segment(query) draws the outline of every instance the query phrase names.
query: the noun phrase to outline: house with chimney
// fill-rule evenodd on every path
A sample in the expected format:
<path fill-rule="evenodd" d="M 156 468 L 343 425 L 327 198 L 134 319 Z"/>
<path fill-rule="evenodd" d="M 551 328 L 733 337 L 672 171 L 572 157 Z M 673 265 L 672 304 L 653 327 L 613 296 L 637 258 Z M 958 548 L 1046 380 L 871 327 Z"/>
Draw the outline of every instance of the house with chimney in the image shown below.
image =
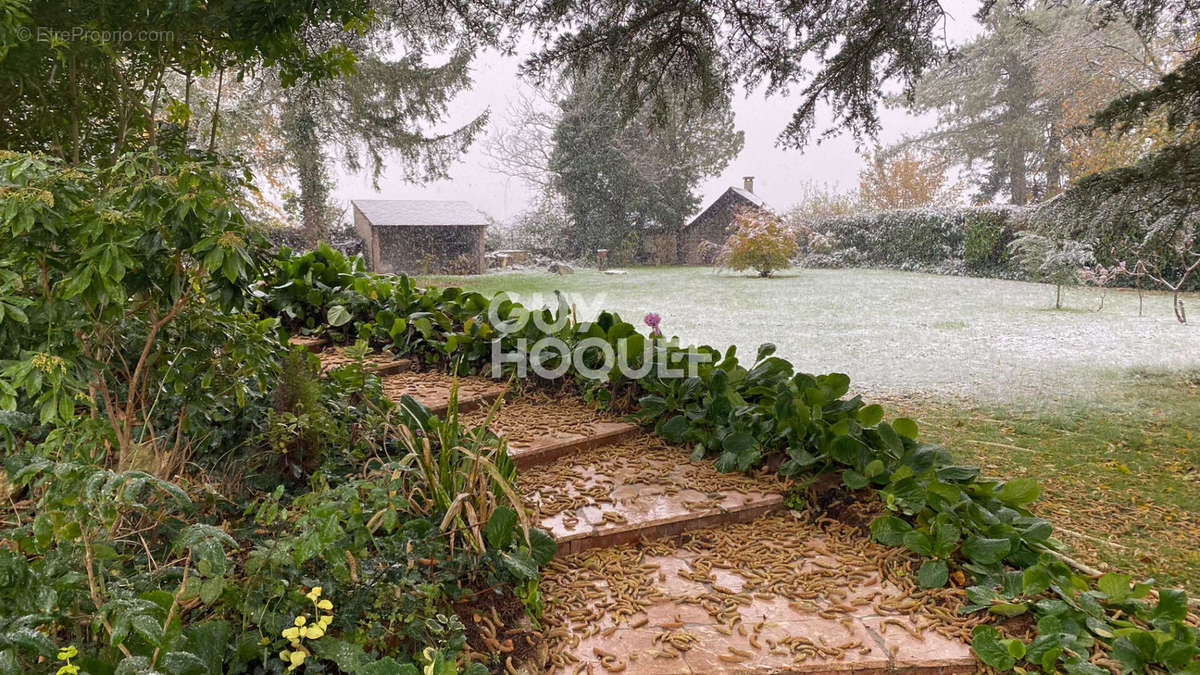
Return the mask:
<path fill-rule="evenodd" d="M 713 263 L 711 251 L 718 250 L 728 238 L 730 226 L 733 224 L 735 212 L 741 208 L 757 208 L 770 211 L 765 202 L 754 193 L 754 176 L 743 177 L 743 187 L 730 187 L 679 231 L 677 241 L 677 259 L 679 264 L 696 265 Z"/>

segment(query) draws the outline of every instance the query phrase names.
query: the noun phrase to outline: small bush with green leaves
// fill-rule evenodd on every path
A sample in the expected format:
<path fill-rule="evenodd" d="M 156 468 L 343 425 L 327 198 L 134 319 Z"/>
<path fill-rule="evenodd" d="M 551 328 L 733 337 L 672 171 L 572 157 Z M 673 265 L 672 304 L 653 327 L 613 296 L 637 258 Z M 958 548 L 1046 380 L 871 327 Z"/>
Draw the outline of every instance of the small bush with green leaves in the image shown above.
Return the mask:
<path fill-rule="evenodd" d="M 1014 271 L 1009 267 L 1009 252 L 1007 247 L 1015 235 L 1015 230 L 1018 225 L 1009 210 L 980 208 L 969 211 L 964 217 L 964 237 L 963 260 L 966 272 L 972 276 L 1010 277 Z"/>

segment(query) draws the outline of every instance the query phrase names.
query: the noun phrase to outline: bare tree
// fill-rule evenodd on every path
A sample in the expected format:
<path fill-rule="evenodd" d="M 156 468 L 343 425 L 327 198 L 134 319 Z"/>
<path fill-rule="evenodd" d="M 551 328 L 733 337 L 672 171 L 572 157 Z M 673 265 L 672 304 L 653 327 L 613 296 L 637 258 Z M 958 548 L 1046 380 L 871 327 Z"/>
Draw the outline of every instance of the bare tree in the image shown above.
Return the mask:
<path fill-rule="evenodd" d="M 1197 247 L 1197 236 L 1200 232 L 1200 221 L 1196 221 L 1179 234 L 1179 238 L 1174 247 L 1174 252 L 1179 256 L 1177 266 L 1170 269 L 1170 275 L 1164 270 L 1167 266 L 1154 263 L 1146 265 L 1148 277 L 1172 292 L 1174 315 L 1180 323 L 1188 323 L 1181 293 L 1190 277 L 1200 266 L 1200 247 Z"/>
<path fill-rule="evenodd" d="M 560 87 L 540 88 L 524 86 L 517 91 L 515 98 L 509 101 L 504 117 L 504 125 L 496 130 L 486 143 L 485 152 L 493 162 L 492 168 L 499 173 L 522 180 L 532 188 L 544 191 L 550 188 L 552 181 L 552 174 L 550 170 L 550 157 L 553 150 L 553 133 L 561 117 L 561 110 L 557 102 L 563 94 Z"/>

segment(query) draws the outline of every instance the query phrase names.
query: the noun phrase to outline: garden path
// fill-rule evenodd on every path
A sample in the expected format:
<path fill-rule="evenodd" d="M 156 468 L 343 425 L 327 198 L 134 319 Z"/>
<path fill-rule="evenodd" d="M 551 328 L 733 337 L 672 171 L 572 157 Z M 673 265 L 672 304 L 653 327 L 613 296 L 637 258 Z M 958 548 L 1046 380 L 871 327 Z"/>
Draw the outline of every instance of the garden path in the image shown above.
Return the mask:
<path fill-rule="evenodd" d="M 518 485 L 536 522 L 559 542 L 558 553 L 541 580 L 548 672 L 667 675 L 677 673 L 969 673 L 979 668 L 968 646 L 970 630 L 979 620 L 956 615 L 965 599 L 960 589 L 917 590 L 914 559 L 904 551 L 871 543 L 865 527 L 872 515 L 859 503 L 832 504 L 821 516 L 784 510 L 785 484 L 776 477 L 718 473 L 709 462 L 690 462 L 682 451 L 652 434 L 589 407 L 576 397 L 534 392 L 503 401 L 488 424 L 507 444 L 519 471 Z M 446 410 L 452 379 L 440 374 L 390 371 L 380 378 L 389 397 L 411 394 L 436 413 Z M 489 404 L 507 393 L 504 386 L 485 378 L 458 378 L 460 412 L 468 425 L 485 423 Z M 409 366 L 376 358 L 374 366 L 400 370 Z M 321 355 L 331 365 L 341 356 L 330 349 Z"/>

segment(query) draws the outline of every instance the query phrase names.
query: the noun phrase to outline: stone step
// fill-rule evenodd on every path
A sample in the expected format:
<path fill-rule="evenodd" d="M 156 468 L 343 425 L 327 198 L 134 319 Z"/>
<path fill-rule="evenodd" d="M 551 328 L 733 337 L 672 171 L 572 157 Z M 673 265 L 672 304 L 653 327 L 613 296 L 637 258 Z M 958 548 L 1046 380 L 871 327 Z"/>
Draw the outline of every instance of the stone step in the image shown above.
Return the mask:
<path fill-rule="evenodd" d="M 959 590 L 918 591 L 913 582 L 918 561 L 905 551 L 872 544 L 859 526 L 777 513 L 751 522 L 693 531 L 683 536 L 561 556 L 549 564 L 540 583 L 551 673 L 609 673 L 656 675 L 703 673 L 899 673 L 920 674 L 976 672 L 977 664 L 969 649 L 969 633 L 976 620 L 955 616 L 964 596 Z"/>
<path fill-rule="evenodd" d="M 412 366 L 412 359 L 398 358 L 393 354 L 388 352 L 378 352 L 367 355 L 364 359 L 364 370 L 380 376 L 409 371 Z M 352 358 L 346 355 L 343 347 L 327 347 L 318 354 L 321 361 L 321 369 L 322 375 L 332 369 L 347 365 L 353 362 Z"/>
<path fill-rule="evenodd" d="M 638 433 L 641 429 L 636 425 L 620 422 L 596 422 L 589 433 L 576 433 L 562 432 L 527 442 L 508 442 L 508 451 L 518 469 L 522 469 L 542 464 L 583 451 L 620 442 Z"/>
<path fill-rule="evenodd" d="M 463 423 L 475 426 L 486 424 L 492 431 L 506 440 L 509 453 L 519 470 L 541 464 L 581 451 L 621 441 L 637 433 L 639 428 L 586 405 L 578 396 L 545 394 L 534 392 L 512 401 L 507 401 L 487 420 L 490 409 L 481 409 L 464 415 Z"/>
<path fill-rule="evenodd" d="M 559 554 L 569 554 L 591 548 L 614 546 L 642 539 L 676 535 L 694 529 L 753 519 L 782 507 L 782 484 L 776 480 L 718 473 L 709 462 L 690 462 L 679 447 L 670 445 L 655 435 L 640 431 L 620 442 L 579 450 L 547 463 L 529 466 L 518 474 L 518 486 L 538 525 L 552 534 L 559 545 Z"/>
<path fill-rule="evenodd" d="M 452 385 L 456 379 L 446 374 L 431 372 L 407 372 L 380 377 L 384 395 L 393 400 L 397 400 L 404 395 L 408 395 L 420 402 L 436 415 L 444 415 L 448 409 Z M 507 385 L 482 377 L 469 376 L 457 378 L 458 390 L 458 408 L 460 412 L 468 412 L 488 405 L 507 394 Z"/>
<path fill-rule="evenodd" d="M 313 353 L 320 353 L 329 344 L 327 339 L 322 337 L 305 336 L 301 335 L 291 335 L 288 340 L 290 344 L 302 347 Z"/>

